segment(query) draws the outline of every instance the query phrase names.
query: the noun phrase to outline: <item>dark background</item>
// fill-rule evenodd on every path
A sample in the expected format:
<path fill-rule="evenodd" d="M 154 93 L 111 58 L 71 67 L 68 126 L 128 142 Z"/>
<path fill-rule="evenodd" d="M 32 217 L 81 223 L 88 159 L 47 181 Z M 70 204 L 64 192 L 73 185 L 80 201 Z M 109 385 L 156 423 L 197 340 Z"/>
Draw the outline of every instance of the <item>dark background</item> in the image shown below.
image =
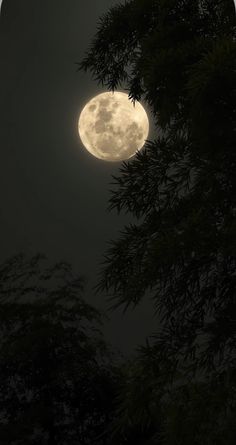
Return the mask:
<path fill-rule="evenodd" d="M 63 259 L 70 262 L 76 272 L 85 276 L 87 281 L 85 293 L 85 299 L 102 310 L 108 308 L 105 295 L 95 295 L 93 290 L 108 241 L 117 237 L 124 224 L 131 222 L 130 217 L 107 212 L 111 176 L 118 173 L 121 163 L 105 163 L 90 155 L 81 145 L 77 131 L 77 123 L 80 112 L 87 101 L 104 90 L 87 74 L 77 71 L 76 63 L 82 59 L 97 28 L 99 17 L 117 1 L 101 0 L 95 2 L 91 0 L 3 0 L 0 23 L 1 83 L 0 87 L 1 107 L 0 213 L 1 223 L 0 242 L 1 246 L 0 261 L 20 251 L 32 255 L 38 252 L 44 252 L 52 262 Z M 123 315 L 121 310 L 110 315 L 110 321 L 105 324 L 105 337 L 125 353 L 130 353 L 136 345 L 142 342 L 147 334 L 153 331 L 156 323 L 151 302 L 147 301 L 134 310 Z"/>

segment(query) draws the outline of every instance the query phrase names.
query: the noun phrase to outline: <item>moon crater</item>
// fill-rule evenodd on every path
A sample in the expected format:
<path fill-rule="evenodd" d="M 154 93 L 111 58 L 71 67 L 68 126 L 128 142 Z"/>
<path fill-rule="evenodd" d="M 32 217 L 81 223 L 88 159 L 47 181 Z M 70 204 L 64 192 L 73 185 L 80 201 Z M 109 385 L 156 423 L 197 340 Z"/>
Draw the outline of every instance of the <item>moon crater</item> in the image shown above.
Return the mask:
<path fill-rule="evenodd" d="M 107 161 L 119 161 L 127 159 L 133 156 L 136 152 L 142 148 L 148 135 L 149 129 L 149 122 L 146 112 L 140 103 L 136 101 L 135 107 L 124 92 L 106 92 L 96 96 L 87 103 L 80 114 L 78 125 L 79 134 L 83 144 L 91 154 L 100 159 Z"/>

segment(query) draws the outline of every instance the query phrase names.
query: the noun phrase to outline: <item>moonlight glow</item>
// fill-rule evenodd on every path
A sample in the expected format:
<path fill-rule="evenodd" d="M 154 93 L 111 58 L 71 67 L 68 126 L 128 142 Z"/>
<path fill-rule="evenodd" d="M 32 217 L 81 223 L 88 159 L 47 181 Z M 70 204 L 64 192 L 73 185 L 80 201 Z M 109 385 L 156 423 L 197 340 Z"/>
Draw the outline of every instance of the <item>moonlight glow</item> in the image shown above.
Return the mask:
<path fill-rule="evenodd" d="M 140 103 L 136 101 L 135 105 L 128 99 L 128 95 L 122 92 L 106 92 L 96 96 L 86 104 L 81 113 L 79 118 L 78 127 L 79 134 L 83 144 L 90 153 L 96 157 L 106 161 L 120 161 L 125 160 L 133 156 L 136 152 L 142 148 L 148 135 L 149 129 L 149 122 L 146 112 Z"/>

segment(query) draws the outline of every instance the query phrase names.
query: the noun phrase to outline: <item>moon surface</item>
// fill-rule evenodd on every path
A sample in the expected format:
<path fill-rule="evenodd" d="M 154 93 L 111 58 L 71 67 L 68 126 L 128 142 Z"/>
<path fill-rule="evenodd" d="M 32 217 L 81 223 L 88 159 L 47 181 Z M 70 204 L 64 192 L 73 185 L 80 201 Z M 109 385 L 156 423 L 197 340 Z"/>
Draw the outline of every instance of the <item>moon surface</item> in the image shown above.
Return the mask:
<path fill-rule="evenodd" d="M 135 107 L 129 99 L 127 94 L 122 92 L 105 92 L 96 96 L 87 103 L 81 112 L 78 123 L 78 129 L 81 140 L 86 149 L 93 155 L 98 158 L 107 161 L 120 161 L 128 159 L 133 156 L 136 152 L 142 148 L 149 133 L 149 122 L 147 114 L 144 108 L 139 102 L 135 102 Z"/>

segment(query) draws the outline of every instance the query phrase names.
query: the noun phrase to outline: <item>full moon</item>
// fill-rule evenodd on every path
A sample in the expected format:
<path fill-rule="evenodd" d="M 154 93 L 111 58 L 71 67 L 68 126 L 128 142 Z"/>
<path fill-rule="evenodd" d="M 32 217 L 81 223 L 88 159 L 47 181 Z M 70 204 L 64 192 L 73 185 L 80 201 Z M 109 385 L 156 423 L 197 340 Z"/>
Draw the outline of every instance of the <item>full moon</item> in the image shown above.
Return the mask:
<path fill-rule="evenodd" d="M 81 140 L 86 149 L 93 155 L 98 158 L 107 161 L 120 161 L 128 159 L 133 156 L 136 152 L 142 148 L 148 135 L 149 129 L 149 122 L 147 114 L 144 108 L 139 102 L 135 102 L 135 105 L 129 100 L 128 95 L 122 92 L 105 92 L 96 96 L 87 103 L 81 112 L 78 123 L 78 129 Z"/>

